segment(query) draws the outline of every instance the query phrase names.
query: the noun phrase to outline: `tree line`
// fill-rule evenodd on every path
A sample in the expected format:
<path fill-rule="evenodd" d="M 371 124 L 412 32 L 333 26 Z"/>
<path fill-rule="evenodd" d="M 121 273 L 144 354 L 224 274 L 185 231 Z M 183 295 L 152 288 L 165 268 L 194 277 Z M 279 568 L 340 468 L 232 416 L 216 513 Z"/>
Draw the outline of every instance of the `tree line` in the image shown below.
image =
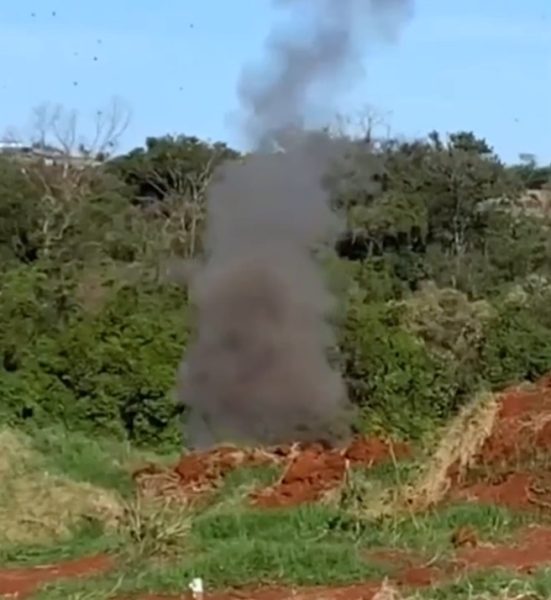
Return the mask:
<path fill-rule="evenodd" d="M 335 319 L 339 342 L 334 354 L 341 366 L 351 398 L 359 408 L 358 430 L 383 431 L 408 439 L 429 435 L 478 391 L 538 377 L 551 368 L 551 303 L 550 270 L 551 166 L 540 166 L 529 156 L 515 165 L 505 165 L 486 141 L 467 131 L 444 136 L 435 132 L 414 141 L 348 135 L 349 153 L 326 174 L 332 202 L 346 224 L 346 231 L 323 263 L 340 301 Z M 109 138 L 121 132 L 105 125 L 98 136 L 100 152 L 86 151 L 91 161 L 76 165 L 61 161 L 51 164 L 0 153 L 0 313 L 4 330 L 0 340 L 0 421 L 13 426 L 34 427 L 62 423 L 65 427 L 127 438 L 142 445 L 170 446 L 180 443 L 180 421 L 186 413 L 173 394 L 175 374 L 194 324 L 186 292 L 169 275 L 174 260 L 201 256 L 209 184 L 222 161 L 248 159 L 223 143 L 211 143 L 188 135 L 147 138 L 143 147 L 109 158 Z M 57 133 L 66 152 L 78 139 L 59 126 Z"/>

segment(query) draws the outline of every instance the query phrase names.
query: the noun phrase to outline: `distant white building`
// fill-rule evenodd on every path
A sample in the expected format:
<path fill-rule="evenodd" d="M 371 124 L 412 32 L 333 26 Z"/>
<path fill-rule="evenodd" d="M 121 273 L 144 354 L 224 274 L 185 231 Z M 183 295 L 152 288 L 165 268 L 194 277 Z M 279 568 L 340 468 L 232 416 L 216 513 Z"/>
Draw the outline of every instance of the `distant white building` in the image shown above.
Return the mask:
<path fill-rule="evenodd" d="M 20 142 L 9 140 L 0 140 L 0 153 L 5 154 L 24 153 L 28 153 L 32 152 L 32 147 L 24 144 Z"/>
<path fill-rule="evenodd" d="M 4 155 L 28 161 L 34 160 L 39 161 L 48 166 L 52 166 L 56 165 L 63 166 L 71 166 L 79 168 L 83 168 L 87 166 L 99 166 L 101 162 L 83 154 L 68 154 L 57 148 L 46 146 L 28 145 L 20 142 L 9 140 L 0 140 L 0 155 Z"/>

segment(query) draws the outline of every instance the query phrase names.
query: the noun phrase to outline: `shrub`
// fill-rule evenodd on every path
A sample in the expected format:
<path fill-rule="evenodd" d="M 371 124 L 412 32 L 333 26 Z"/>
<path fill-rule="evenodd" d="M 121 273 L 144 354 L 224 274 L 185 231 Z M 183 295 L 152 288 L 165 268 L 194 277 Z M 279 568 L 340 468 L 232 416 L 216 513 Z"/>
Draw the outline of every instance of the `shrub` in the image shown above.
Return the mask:
<path fill-rule="evenodd" d="M 343 356 L 344 372 L 351 400 L 359 407 L 362 417 L 360 426 L 364 429 L 392 431 L 403 437 L 419 437 L 430 431 L 436 422 L 440 422 L 456 410 L 460 399 L 460 391 L 453 378 L 453 372 L 444 359 L 430 353 L 421 340 L 400 325 L 398 308 L 385 303 L 369 304 L 356 297 L 349 305 L 347 317 L 341 334 L 341 345 Z"/>
<path fill-rule="evenodd" d="M 158 445 L 177 443 L 179 436 L 176 415 L 181 411 L 172 392 L 176 371 L 187 336 L 185 304 L 181 291 L 166 287 L 135 285 L 118 289 L 98 313 L 75 313 L 63 327 L 53 327 L 26 338 L 27 348 L 12 369 L 4 368 L 0 378 L 0 393 L 3 399 L 0 417 L 7 423 L 41 426 L 61 421 L 70 429 L 126 437 L 140 444 Z M 30 316 L 18 319 L 19 326 L 29 323 Z"/>
<path fill-rule="evenodd" d="M 482 357 L 483 376 L 495 389 L 524 380 L 534 380 L 549 371 L 551 364 L 551 293 L 545 289 L 540 292 L 536 291 L 530 296 L 502 298 L 496 306 L 497 314 L 493 320 L 489 329 Z"/>

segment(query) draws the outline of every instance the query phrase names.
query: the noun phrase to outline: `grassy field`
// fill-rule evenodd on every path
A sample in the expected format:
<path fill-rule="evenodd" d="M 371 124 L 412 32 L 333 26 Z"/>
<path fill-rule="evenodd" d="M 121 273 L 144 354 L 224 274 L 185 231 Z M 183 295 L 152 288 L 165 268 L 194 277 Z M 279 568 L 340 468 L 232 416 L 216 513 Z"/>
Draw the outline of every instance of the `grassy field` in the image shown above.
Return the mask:
<path fill-rule="evenodd" d="M 114 557 L 114 567 L 104 574 L 86 579 L 53 583 L 36 592 L 36 599 L 104 599 L 146 593 L 178 595 L 186 591 L 192 577 L 202 577 L 208 590 L 267 585 L 290 586 L 330 586 L 391 579 L 405 566 L 380 558 L 390 551 L 401 560 L 412 555 L 417 566 L 443 565 L 455 555 L 457 531 L 475 530 L 478 544 L 512 544 L 518 532 L 543 517 L 490 505 L 451 502 L 417 513 L 381 511 L 379 515 L 370 510 L 370 500 L 380 503 L 381 491 L 411 484 L 421 471 L 421 458 L 383 465 L 367 471 L 353 471 L 342 489 L 322 502 L 285 509 L 255 509 L 247 499 L 252 490 L 274 482 L 279 475 L 277 467 L 242 468 L 232 472 L 206 502 L 194 507 L 184 502 L 138 500 L 133 488 L 132 471 L 146 463 L 172 464 L 177 456 L 154 456 L 110 440 L 94 440 L 56 430 L 44 430 L 31 438 L 11 430 L 0 431 L 0 561 L 4 568 L 41 565 L 104 553 Z M 489 568 L 457 576 L 451 574 L 442 583 L 420 588 L 402 586 L 399 597 L 456 599 L 471 598 L 551 598 L 551 569 L 537 569 L 521 576 L 510 569 Z"/>

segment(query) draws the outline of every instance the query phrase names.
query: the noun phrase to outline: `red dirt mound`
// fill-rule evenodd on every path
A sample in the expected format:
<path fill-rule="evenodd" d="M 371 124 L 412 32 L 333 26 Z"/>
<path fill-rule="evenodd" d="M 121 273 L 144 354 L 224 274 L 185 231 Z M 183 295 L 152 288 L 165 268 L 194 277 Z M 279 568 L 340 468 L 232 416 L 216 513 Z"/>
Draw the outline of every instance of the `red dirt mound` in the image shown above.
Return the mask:
<path fill-rule="evenodd" d="M 362 464 L 366 466 L 372 466 L 393 459 L 402 459 L 410 456 L 411 452 L 409 446 L 404 443 L 394 443 L 376 438 L 366 438 L 358 437 L 347 447 L 344 453 L 345 458 L 355 464 Z"/>
<path fill-rule="evenodd" d="M 288 465 L 281 479 L 275 486 L 253 493 L 252 497 L 254 505 L 266 507 L 275 507 L 292 506 L 318 500 L 323 494 L 336 487 L 343 481 L 347 466 L 347 461 L 341 452 L 324 450 L 321 448 L 314 447 L 304 450 L 294 457 Z"/>
<path fill-rule="evenodd" d="M 273 487 L 254 493 L 252 499 L 255 504 L 266 507 L 287 506 L 318 500 L 322 495 L 342 482 L 349 464 L 362 465 L 368 468 L 383 462 L 409 455 L 409 448 L 404 444 L 395 444 L 377 439 L 356 438 L 351 444 L 343 449 L 331 448 L 324 444 L 300 444 L 262 449 L 239 449 L 232 447 L 219 447 L 207 452 L 186 454 L 173 469 L 164 470 L 154 466 L 149 466 L 134 473 L 134 478 L 142 495 L 151 496 L 171 496 L 190 499 L 212 490 L 220 484 L 226 474 L 239 467 L 270 464 L 281 465 L 285 467 L 281 480 Z"/>
<path fill-rule="evenodd" d="M 39 588 L 49 583 L 59 580 L 86 577 L 98 575 L 111 569 L 114 565 L 113 560 L 105 556 L 96 556 L 53 565 L 27 568 L 9 569 L 0 571 L 0 596 L 15 599 L 21 599 L 30 596 Z"/>
<path fill-rule="evenodd" d="M 345 450 L 327 449 L 318 445 L 314 445 L 301 451 L 292 458 L 278 483 L 274 486 L 252 494 L 254 504 L 265 507 L 274 507 L 295 506 L 303 503 L 316 501 L 323 497 L 326 493 L 338 487 L 343 481 L 349 464 L 360 465 L 368 468 L 393 458 L 401 458 L 409 454 L 409 448 L 404 444 L 394 445 L 389 442 L 377 439 L 356 438 Z"/>
<path fill-rule="evenodd" d="M 508 474 L 496 481 L 483 481 L 458 489 L 453 495 L 454 498 L 461 500 L 474 501 L 484 504 L 506 506 L 513 509 L 521 509 L 526 507 L 531 501 L 531 497 L 532 477 L 526 473 L 519 472 Z"/>
<path fill-rule="evenodd" d="M 154 465 L 149 466 L 134 472 L 133 478 L 142 496 L 167 496 L 191 499 L 216 488 L 227 473 L 239 467 L 278 464 L 285 459 L 287 449 L 276 449 L 269 451 L 258 449 L 239 449 L 234 447 L 222 446 L 207 452 L 195 452 L 183 456 L 175 467 L 171 469 L 162 469 Z"/>
<path fill-rule="evenodd" d="M 546 452 L 551 450 L 551 381 L 548 377 L 527 388 L 514 388 L 504 391 L 499 398 L 501 404 L 497 419 L 492 434 L 486 441 L 480 453 L 478 463 L 486 465 L 509 465 L 533 456 L 539 452 Z"/>
<path fill-rule="evenodd" d="M 453 498 L 463 499 L 485 503 L 503 505 L 515 509 L 532 508 L 551 509 L 551 464 L 545 458 L 551 451 L 551 378 L 549 376 L 530 386 L 510 388 L 499 396 L 500 408 L 491 434 L 484 443 L 480 452 L 474 459 L 471 471 L 467 474 L 466 481 L 458 482 L 452 477 L 456 487 L 451 494 Z"/>

